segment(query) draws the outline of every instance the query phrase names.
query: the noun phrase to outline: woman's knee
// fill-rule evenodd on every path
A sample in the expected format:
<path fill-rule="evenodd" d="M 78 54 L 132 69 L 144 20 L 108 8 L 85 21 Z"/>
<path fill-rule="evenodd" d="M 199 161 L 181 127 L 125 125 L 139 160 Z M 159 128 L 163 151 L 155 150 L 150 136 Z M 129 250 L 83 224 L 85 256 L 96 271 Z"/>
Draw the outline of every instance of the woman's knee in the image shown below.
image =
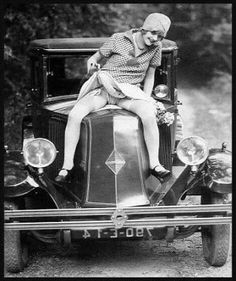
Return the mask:
<path fill-rule="evenodd" d="M 84 115 L 82 110 L 74 110 L 72 109 L 68 116 L 68 122 L 81 123 L 82 119 L 87 115 L 85 113 Z"/>

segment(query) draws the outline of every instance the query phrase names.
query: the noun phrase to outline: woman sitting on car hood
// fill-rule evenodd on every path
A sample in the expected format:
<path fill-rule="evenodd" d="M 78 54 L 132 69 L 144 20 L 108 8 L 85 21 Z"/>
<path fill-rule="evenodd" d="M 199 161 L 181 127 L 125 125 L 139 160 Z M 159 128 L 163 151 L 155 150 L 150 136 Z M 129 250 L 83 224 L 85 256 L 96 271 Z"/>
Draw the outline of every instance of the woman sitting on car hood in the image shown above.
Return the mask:
<path fill-rule="evenodd" d="M 103 107 L 107 104 L 113 104 L 132 112 L 138 115 L 141 119 L 143 126 L 145 141 L 149 156 L 150 173 L 158 178 L 163 178 L 169 175 L 170 171 L 164 168 L 159 161 L 159 131 L 156 119 L 156 114 L 159 104 L 151 96 L 154 83 L 155 68 L 161 65 L 161 56 L 162 40 L 166 35 L 169 29 L 171 22 L 169 18 L 165 15 L 160 13 L 151 13 L 145 20 L 141 28 L 137 29 L 132 29 L 126 32 L 118 33 L 113 34 L 94 55 L 89 58 L 87 64 L 87 73 L 94 72 L 88 81 L 85 82 L 80 91 L 77 102 L 69 114 L 65 134 L 65 139 L 64 162 L 62 168 L 55 180 L 60 183 L 67 182 L 70 178 L 73 165 L 75 150 L 80 137 L 80 126 L 83 118 L 91 112 L 99 109 Z M 101 67 L 99 63 L 105 57 L 107 58 L 106 63 Z M 139 87 L 143 81 L 143 90 Z"/>

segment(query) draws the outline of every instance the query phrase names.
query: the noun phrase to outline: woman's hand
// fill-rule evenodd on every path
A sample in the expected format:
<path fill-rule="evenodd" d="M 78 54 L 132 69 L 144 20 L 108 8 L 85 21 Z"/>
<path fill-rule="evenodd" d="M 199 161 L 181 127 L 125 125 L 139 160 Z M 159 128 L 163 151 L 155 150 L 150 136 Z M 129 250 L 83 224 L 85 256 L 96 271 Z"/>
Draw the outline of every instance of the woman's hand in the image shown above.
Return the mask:
<path fill-rule="evenodd" d="M 98 62 L 92 61 L 88 61 L 87 66 L 87 72 L 89 73 L 93 73 L 98 70 L 100 69 L 100 64 L 96 63 Z"/>
<path fill-rule="evenodd" d="M 98 52 L 96 53 L 88 59 L 87 64 L 87 73 L 94 73 L 96 71 L 100 69 L 100 64 L 98 62 L 101 58 L 101 56 Z"/>

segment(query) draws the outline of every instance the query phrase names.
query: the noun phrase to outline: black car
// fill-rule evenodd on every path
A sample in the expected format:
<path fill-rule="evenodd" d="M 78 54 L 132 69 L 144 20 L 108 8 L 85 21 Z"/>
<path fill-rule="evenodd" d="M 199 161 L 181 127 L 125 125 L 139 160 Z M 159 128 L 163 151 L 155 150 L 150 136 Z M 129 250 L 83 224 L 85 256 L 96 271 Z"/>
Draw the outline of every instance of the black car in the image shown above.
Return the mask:
<path fill-rule="evenodd" d="M 8 271 L 15 272 L 23 270 L 28 261 L 28 239 L 35 238 L 46 243 L 60 242 L 65 246 L 74 243 L 82 243 L 86 239 L 164 239 L 168 241 L 189 236 L 200 231 L 202 236 L 203 254 L 209 264 L 215 266 L 223 266 L 227 260 L 230 244 L 231 204 L 230 199 L 232 188 L 232 167 L 231 152 L 226 149 L 226 143 L 220 144 L 218 148 L 209 148 L 206 140 L 199 136 L 183 137 L 181 117 L 178 112 L 178 107 L 181 103 L 178 99 L 176 76 L 178 57 L 178 49 L 174 41 L 163 39 L 162 64 L 156 70 L 153 97 L 164 105 L 165 111 L 173 117 L 172 124 L 168 126 L 165 122 L 159 124 L 160 138 L 160 161 L 172 174 L 161 182 L 150 174 L 148 164 L 148 155 L 144 140 L 142 126 L 139 116 L 113 105 L 107 105 L 102 109 L 91 113 L 84 118 L 81 127 L 81 137 L 76 149 L 74 174 L 70 183 L 58 186 L 54 179 L 63 163 L 64 143 L 64 135 L 68 114 L 76 101 L 80 87 L 88 78 L 86 71 L 86 60 L 108 39 L 104 38 L 65 38 L 63 39 L 43 39 L 31 41 L 29 51 L 32 87 L 31 96 L 31 103 L 27 105 L 27 113 L 22 122 L 22 151 L 11 151 L 6 148 L 5 161 L 4 193 L 5 197 L 5 266 Z M 200 199 L 198 204 L 183 204 L 188 197 Z"/>

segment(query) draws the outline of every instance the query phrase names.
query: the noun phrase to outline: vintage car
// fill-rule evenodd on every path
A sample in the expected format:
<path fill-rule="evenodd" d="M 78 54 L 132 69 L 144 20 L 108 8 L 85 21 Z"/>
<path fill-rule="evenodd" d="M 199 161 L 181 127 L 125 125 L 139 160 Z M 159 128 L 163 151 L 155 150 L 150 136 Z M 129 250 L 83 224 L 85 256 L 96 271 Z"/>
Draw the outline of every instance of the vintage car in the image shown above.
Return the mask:
<path fill-rule="evenodd" d="M 68 115 L 76 101 L 81 85 L 88 79 L 86 67 L 87 59 L 105 42 L 106 38 L 58 38 L 56 39 L 41 39 L 32 41 L 29 48 L 29 55 L 31 66 L 31 80 L 32 84 L 31 103 L 27 105 L 27 113 L 22 122 L 22 151 L 12 151 L 6 145 L 5 150 L 5 174 L 4 178 L 5 214 L 4 234 L 5 242 L 5 267 L 10 272 L 22 271 L 27 264 L 29 239 L 35 238 L 46 243 L 60 243 L 65 246 L 91 239 L 107 240 L 112 239 L 127 239 L 131 240 L 146 239 L 164 239 L 170 243 L 175 239 L 188 237 L 196 232 L 201 232 L 204 259 L 212 266 L 221 266 L 225 264 L 230 249 L 231 205 L 230 199 L 232 186 L 231 173 L 231 152 L 227 150 L 225 142 L 216 148 L 209 148 L 206 140 L 199 136 L 191 136 L 183 137 L 181 119 L 177 107 L 182 104 L 178 99 L 176 79 L 176 71 L 178 59 L 178 49 L 176 43 L 167 39 L 163 39 L 162 64 L 156 69 L 153 97 L 164 104 L 166 112 L 172 112 L 175 120 L 169 127 L 165 123 L 159 125 L 160 137 L 160 162 L 171 171 L 171 175 L 160 181 L 149 173 L 148 156 L 144 140 L 141 121 L 137 115 L 113 105 L 107 105 L 103 109 L 90 113 L 83 121 L 81 127 L 81 137 L 77 147 L 74 160 L 75 166 L 73 176 L 70 182 L 62 185 L 55 182 L 54 179 L 62 165 L 64 149 L 64 133 Z"/>

